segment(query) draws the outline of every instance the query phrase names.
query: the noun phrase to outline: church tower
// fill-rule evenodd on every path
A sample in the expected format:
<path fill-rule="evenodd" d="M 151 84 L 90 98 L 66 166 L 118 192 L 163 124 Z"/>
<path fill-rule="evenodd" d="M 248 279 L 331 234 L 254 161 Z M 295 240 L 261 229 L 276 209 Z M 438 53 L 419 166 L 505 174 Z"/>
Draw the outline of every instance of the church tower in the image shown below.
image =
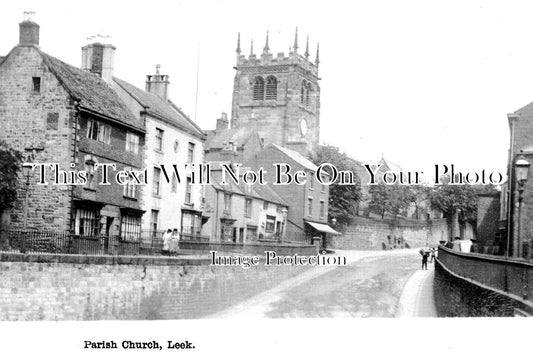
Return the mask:
<path fill-rule="evenodd" d="M 309 37 L 307 40 L 304 55 L 299 54 L 298 33 L 296 28 L 294 43 L 287 57 L 284 53 L 279 53 L 274 57 L 270 51 L 268 31 L 264 47 L 258 58 L 254 52 L 252 39 L 249 58 L 241 54 L 240 33 L 237 44 L 237 57 L 236 61 L 232 108 L 232 129 L 244 128 L 257 132 L 265 145 L 272 143 L 297 151 L 310 158 L 316 152 L 319 143 L 320 89 L 318 82 L 319 49 L 317 44 L 316 58 L 314 62 L 309 60 Z"/>

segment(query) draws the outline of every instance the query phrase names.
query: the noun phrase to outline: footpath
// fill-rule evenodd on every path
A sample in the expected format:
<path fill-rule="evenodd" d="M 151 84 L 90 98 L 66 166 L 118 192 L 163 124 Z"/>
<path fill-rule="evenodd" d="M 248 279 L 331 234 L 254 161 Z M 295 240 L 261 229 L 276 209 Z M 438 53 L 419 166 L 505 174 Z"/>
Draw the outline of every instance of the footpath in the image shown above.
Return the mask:
<path fill-rule="evenodd" d="M 434 301 L 433 289 L 434 277 L 434 264 L 428 264 L 428 270 L 419 270 L 414 273 L 406 283 L 399 301 L 396 317 L 438 317 Z"/>

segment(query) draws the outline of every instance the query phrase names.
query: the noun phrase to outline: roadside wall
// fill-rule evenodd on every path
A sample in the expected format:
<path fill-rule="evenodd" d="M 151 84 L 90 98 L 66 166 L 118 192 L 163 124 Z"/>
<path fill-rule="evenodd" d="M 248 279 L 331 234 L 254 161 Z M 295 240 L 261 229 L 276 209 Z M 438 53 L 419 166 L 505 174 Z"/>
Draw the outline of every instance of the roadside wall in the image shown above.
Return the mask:
<path fill-rule="evenodd" d="M 185 261 L 174 258 L 96 257 L 84 256 L 66 256 L 63 264 L 53 255 L 27 255 L 22 260 L 19 254 L 1 254 L 0 271 L 0 320 L 147 320 L 200 318 L 219 311 L 271 288 L 283 281 L 313 267 L 269 266 L 261 265 L 246 270 L 239 266 L 209 266 L 207 261 Z"/>
<path fill-rule="evenodd" d="M 353 224 L 344 228 L 341 235 L 335 236 L 328 236 L 327 241 L 327 247 L 336 249 L 380 250 L 394 248 L 394 238 L 401 239 L 404 241 L 404 247 L 421 247 L 430 244 L 437 244 L 441 240 L 448 240 L 448 231 L 445 219 L 424 221 L 412 220 L 402 220 L 380 219 L 361 217 L 356 217 Z"/>
<path fill-rule="evenodd" d="M 511 316 L 523 311 L 529 314 L 533 314 L 533 304 L 529 301 L 533 295 L 533 265 L 524 261 L 513 261 L 497 256 L 483 255 L 475 253 L 465 253 L 451 250 L 443 246 L 439 247 L 434 286 L 435 290 L 436 302 L 439 315 L 446 316 Z"/>

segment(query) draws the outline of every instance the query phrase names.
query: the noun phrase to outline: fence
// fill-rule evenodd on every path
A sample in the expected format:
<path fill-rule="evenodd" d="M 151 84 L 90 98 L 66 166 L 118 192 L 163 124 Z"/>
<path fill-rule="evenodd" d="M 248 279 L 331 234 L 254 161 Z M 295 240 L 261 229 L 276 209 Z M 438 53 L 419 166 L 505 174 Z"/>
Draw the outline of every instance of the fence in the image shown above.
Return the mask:
<path fill-rule="evenodd" d="M 161 255 L 163 249 L 162 232 L 150 233 L 151 238 L 144 238 L 137 240 L 128 240 L 122 239 L 118 236 L 89 236 L 77 235 L 67 232 L 20 230 L 5 230 L 0 230 L 0 251 L 4 251 L 26 253 L 52 253 L 71 254 L 94 255 Z M 207 237 L 181 234 L 180 241 L 190 241 L 205 242 L 209 240 Z"/>

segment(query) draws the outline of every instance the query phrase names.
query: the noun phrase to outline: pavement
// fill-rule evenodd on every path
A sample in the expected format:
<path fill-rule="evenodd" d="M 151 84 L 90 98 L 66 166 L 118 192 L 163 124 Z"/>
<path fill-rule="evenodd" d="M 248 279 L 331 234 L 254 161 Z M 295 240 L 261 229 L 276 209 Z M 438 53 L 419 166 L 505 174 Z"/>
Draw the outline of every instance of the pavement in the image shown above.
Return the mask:
<path fill-rule="evenodd" d="M 428 270 L 419 270 L 414 273 L 407 282 L 401 295 L 396 316 L 397 317 L 438 317 L 434 301 L 433 289 L 434 277 L 434 271 L 433 264 L 428 264 L 429 266 Z"/>
<path fill-rule="evenodd" d="M 309 317 L 436 317 L 436 312 L 433 302 L 433 265 L 429 264 L 429 270 L 420 270 L 420 256 L 417 249 L 400 249 L 384 251 L 334 251 L 334 255 L 347 256 L 348 266 L 320 266 L 309 270 L 285 281 L 273 288 L 218 313 L 208 316 L 208 318 L 259 318 L 270 317 L 274 318 Z"/>

